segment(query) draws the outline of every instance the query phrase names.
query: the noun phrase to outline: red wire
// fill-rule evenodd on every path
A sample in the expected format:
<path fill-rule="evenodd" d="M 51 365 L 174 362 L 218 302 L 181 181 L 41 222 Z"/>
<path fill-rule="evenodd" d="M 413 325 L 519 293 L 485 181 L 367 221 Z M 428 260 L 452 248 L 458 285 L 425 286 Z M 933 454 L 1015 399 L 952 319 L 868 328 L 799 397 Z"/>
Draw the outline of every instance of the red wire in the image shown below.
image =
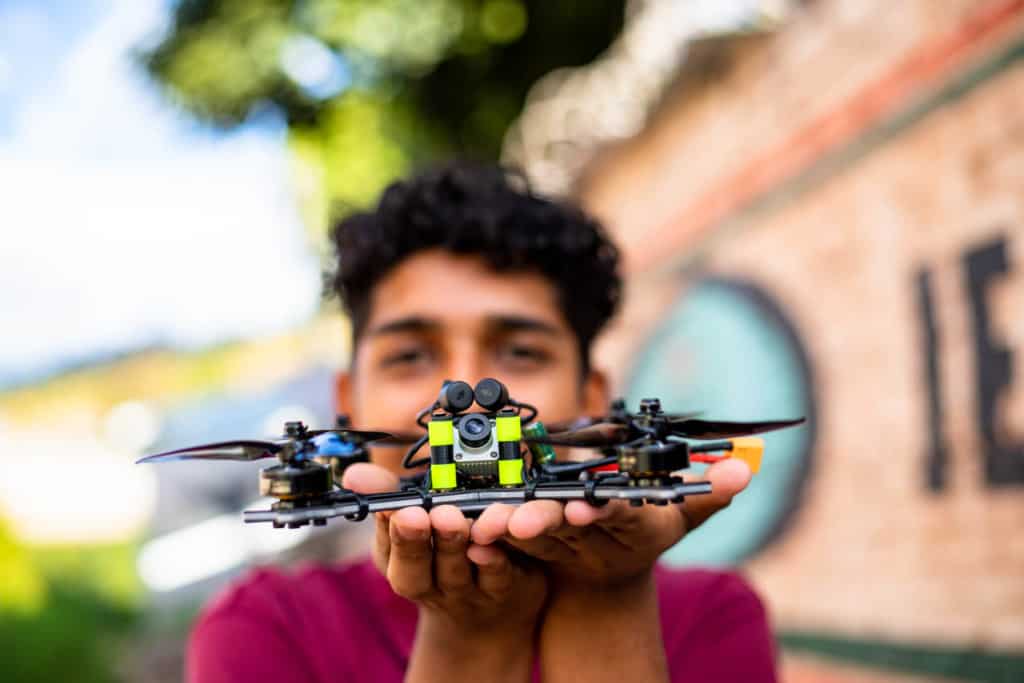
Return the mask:
<path fill-rule="evenodd" d="M 694 462 L 709 463 L 713 463 L 721 461 L 730 457 L 726 455 L 715 455 L 699 453 L 692 453 L 690 456 L 690 460 Z"/>

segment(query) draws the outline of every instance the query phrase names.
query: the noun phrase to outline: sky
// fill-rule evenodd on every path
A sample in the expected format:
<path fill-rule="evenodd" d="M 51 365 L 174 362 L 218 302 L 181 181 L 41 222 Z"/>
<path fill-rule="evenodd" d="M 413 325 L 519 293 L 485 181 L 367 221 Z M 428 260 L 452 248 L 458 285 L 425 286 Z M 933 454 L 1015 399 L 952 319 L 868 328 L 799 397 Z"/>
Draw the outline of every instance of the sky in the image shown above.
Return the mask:
<path fill-rule="evenodd" d="M 130 51 L 158 40 L 168 18 L 166 0 L 88 0 L 72 3 L 55 0 L 3 0 L 0 4 L 0 330 L 6 331 L 0 347 L 0 387 L 91 358 L 153 345 L 189 348 L 277 332 L 303 323 L 316 311 L 320 284 L 319 263 L 305 236 L 290 186 L 284 123 L 265 120 L 226 134 L 210 131 L 171 107 L 130 56 Z"/>

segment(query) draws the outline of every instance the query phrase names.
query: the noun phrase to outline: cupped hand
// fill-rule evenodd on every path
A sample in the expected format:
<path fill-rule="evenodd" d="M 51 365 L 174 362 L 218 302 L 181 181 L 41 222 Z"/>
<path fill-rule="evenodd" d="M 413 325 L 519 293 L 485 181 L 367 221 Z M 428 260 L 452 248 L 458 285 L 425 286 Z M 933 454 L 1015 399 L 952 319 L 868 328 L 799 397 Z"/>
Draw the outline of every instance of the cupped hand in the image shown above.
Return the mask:
<path fill-rule="evenodd" d="M 546 597 L 547 579 L 541 568 L 534 562 L 514 562 L 506 548 L 472 543 L 470 521 L 455 506 L 443 505 L 427 511 L 419 506 L 375 515 L 376 532 L 373 544 L 373 560 L 396 593 L 418 604 L 424 617 L 431 626 L 457 637 L 470 633 L 477 637 L 499 629 L 506 635 L 532 633 Z M 376 465 L 360 463 L 348 467 L 342 485 L 361 494 L 397 490 L 399 481 L 395 475 Z"/>
<path fill-rule="evenodd" d="M 716 512 L 728 506 L 734 497 L 748 485 L 752 473 L 743 461 L 728 459 L 710 466 L 704 476 L 712 485 L 712 493 L 689 496 L 684 502 L 664 506 L 648 505 L 633 508 L 626 501 L 613 501 L 602 507 L 594 507 L 583 501 L 574 501 L 564 504 L 548 500 L 534 500 L 517 507 L 493 505 L 486 509 L 471 528 L 472 543 L 488 547 L 506 544 L 550 565 L 557 589 L 568 585 L 584 588 L 614 588 L 649 572 L 660 555 Z"/>

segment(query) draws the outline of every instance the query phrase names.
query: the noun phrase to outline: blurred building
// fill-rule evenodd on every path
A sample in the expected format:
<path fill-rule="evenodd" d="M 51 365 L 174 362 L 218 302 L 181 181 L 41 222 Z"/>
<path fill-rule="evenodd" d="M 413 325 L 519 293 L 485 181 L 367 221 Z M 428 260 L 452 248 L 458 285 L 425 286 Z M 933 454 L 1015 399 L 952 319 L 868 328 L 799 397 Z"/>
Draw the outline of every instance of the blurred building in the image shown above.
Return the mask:
<path fill-rule="evenodd" d="M 540 185 L 577 194 L 621 240 L 630 272 L 627 310 L 601 351 L 630 395 L 658 394 L 672 406 L 739 418 L 810 415 L 809 427 L 770 439 L 766 473 L 724 514 L 669 556 L 675 560 L 741 561 L 765 599 L 789 653 L 785 671 L 794 680 L 899 680 L 901 674 L 972 680 L 1022 680 L 1024 670 L 1024 391 L 1022 306 L 1024 297 L 1024 2 L 817 0 L 780 6 L 770 19 L 710 32 L 654 19 L 646 42 L 630 43 L 629 29 L 603 62 L 542 84 L 509 141 L 508 156 L 526 163 Z M 674 16 L 664 3 L 646 3 L 652 17 Z M 648 81 L 624 85 L 623 74 L 648 74 Z M 653 71 L 672 58 L 675 66 L 664 79 Z M 843 665 L 810 663 L 823 655 Z"/>

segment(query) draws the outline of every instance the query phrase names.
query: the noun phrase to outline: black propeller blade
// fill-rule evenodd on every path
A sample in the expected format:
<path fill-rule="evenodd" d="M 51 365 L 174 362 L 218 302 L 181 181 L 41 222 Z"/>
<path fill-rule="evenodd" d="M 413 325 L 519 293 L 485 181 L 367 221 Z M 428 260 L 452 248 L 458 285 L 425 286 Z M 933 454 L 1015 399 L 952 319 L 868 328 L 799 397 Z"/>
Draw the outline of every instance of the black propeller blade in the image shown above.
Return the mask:
<path fill-rule="evenodd" d="M 716 421 L 688 418 L 671 418 L 672 431 L 675 435 L 687 438 L 698 439 L 720 439 L 758 434 L 797 425 L 805 422 L 805 418 L 786 420 L 748 422 Z"/>
<path fill-rule="evenodd" d="M 621 418 L 610 415 L 604 415 L 602 416 L 584 416 L 556 422 L 542 422 L 550 435 L 551 434 L 574 431 L 597 424 L 611 422 L 617 423 L 621 422 Z M 663 415 L 668 418 L 674 420 L 690 419 L 702 415 L 704 411 L 695 411 L 691 412 Z"/>
<path fill-rule="evenodd" d="M 524 441 L 528 443 L 539 443 L 552 445 L 589 448 L 596 448 L 617 445 L 630 440 L 631 430 L 628 425 L 610 422 L 602 422 L 571 431 L 552 433 L 542 437 L 524 437 Z"/>
<path fill-rule="evenodd" d="M 257 440 L 243 440 L 219 442 L 168 451 L 141 458 L 137 463 L 162 462 L 180 460 L 217 460 L 250 461 L 271 457 L 281 452 L 289 443 L 306 442 L 318 436 L 332 433 L 338 435 L 343 442 L 357 445 L 390 438 L 391 434 L 385 432 L 360 430 L 345 428 L 332 428 L 334 429 L 304 430 L 297 434 L 273 441 Z"/>
<path fill-rule="evenodd" d="M 608 415 L 602 416 L 584 416 L 562 421 L 554 422 L 542 421 L 546 430 L 551 434 L 572 431 L 591 426 L 595 424 L 612 421 Z"/>
<path fill-rule="evenodd" d="M 801 424 L 805 419 L 748 422 L 716 421 L 696 419 L 687 414 L 667 416 L 673 435 L 694 439 L 721 439 L 758 434 Z M 574 430 L 552 433 L 544 437 L 525 437 L 524 441 L 551 445 L 590 448 L 600 448 L 618 445 L 628 442 L 636 436 L 636 432 L 628 425 L 615 422 L 602 422 Z"/>
<path fill-rule="evenodd" d="M 661 413 L 660 415 L 665 417 L 672 421 L 679 421 L 688 420 L 699 417 L 699 416 L 704 414 L 704 411 L 690 411 L 692 412 L 678 413 L 668 413 L 670 414 Z"/>
<path fill-rule="evenodd" d="M 282 450 L 287 440 L 278 441 L 241 440 L 214 443 L 168 451 L 141 458 L 137 463 L 159 462 L 195 459 L 216 460 L 251 461 L 273 456 Z"/>

